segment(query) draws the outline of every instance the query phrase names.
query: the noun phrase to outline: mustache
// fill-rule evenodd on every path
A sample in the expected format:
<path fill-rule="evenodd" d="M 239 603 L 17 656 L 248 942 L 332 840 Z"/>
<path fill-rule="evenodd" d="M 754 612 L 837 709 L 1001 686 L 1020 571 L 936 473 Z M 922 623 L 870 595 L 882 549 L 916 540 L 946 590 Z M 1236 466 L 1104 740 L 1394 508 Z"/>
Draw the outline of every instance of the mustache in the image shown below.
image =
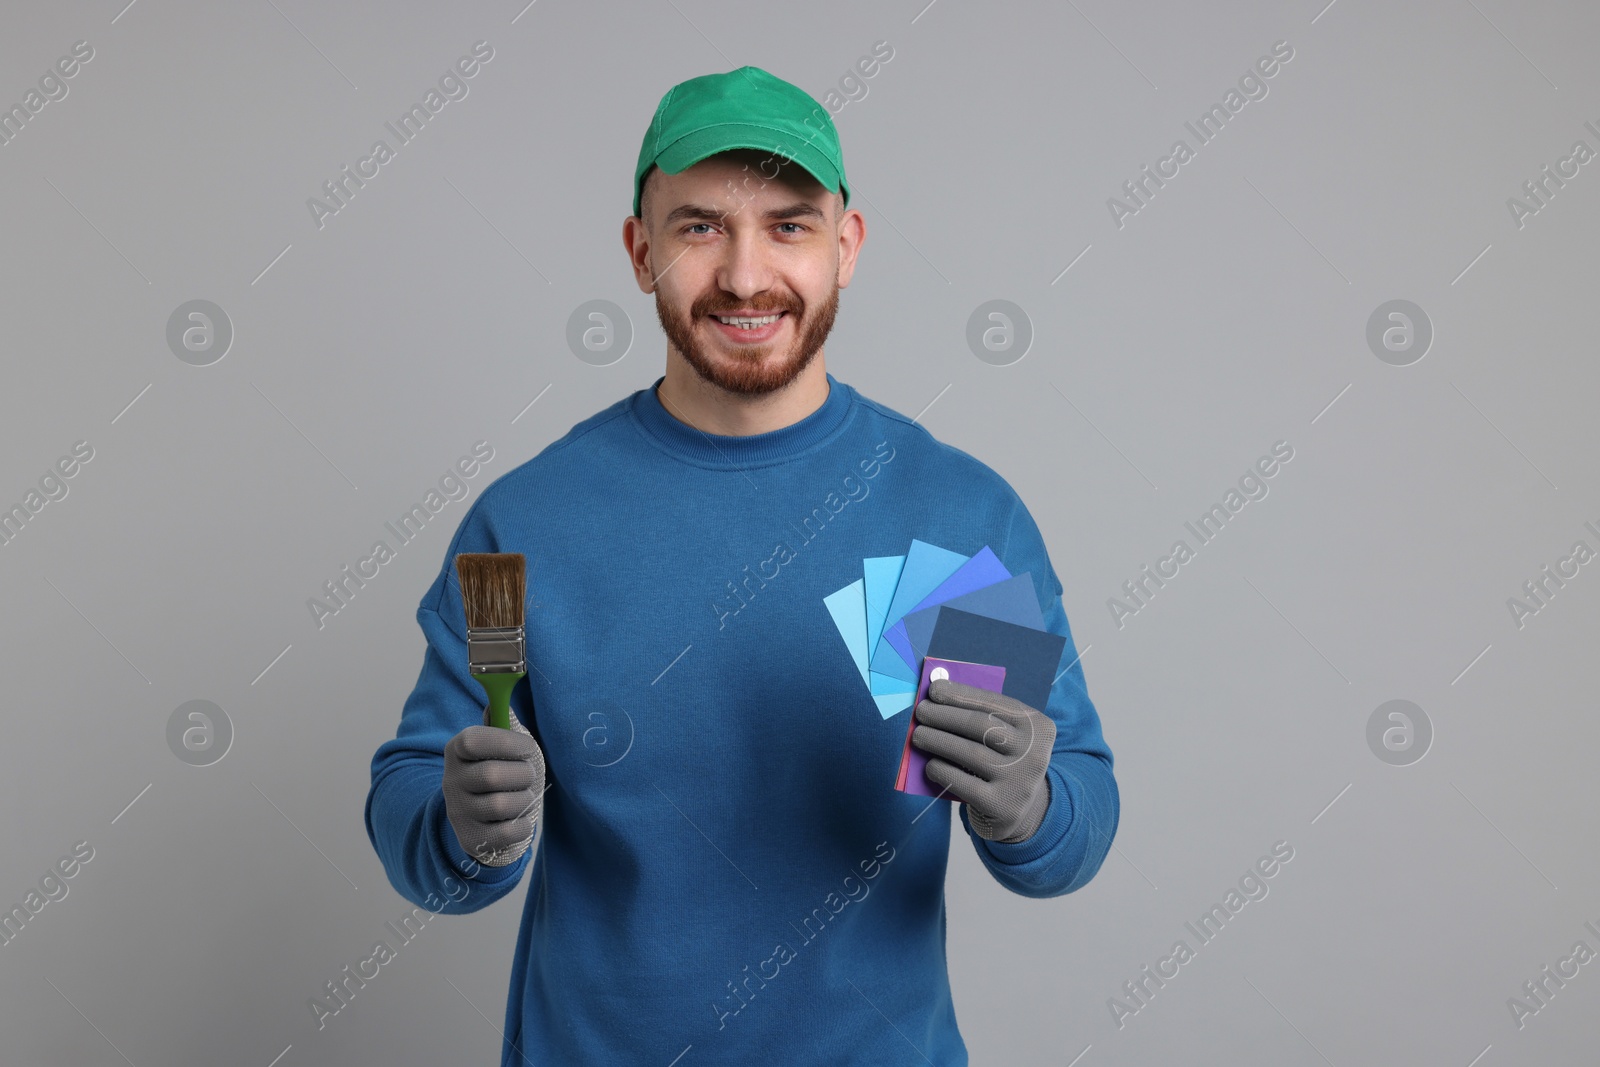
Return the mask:
<path fill-rule="evenodd" d="M 731 302 L 715 296 L 697 299 L 690 309 L 691 317 L 697 318 L 713 314 L 726 314 L 746 308 L 754 309 L 758 314 L 785 311 L 798 315 L 801 309 L 798 301 L 778 299 L 761 300 L 757 299 L 744 302 Z"/>

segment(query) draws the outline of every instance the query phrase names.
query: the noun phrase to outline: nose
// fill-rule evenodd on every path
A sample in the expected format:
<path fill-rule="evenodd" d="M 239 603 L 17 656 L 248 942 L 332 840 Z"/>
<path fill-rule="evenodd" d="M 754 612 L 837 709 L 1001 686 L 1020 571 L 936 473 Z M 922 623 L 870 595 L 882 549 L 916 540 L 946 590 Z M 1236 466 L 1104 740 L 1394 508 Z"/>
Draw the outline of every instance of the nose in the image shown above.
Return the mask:
<path fill-rule="evenodd" d="M 776 278 L 761 233 L 743 229 L 736 231 L 724 245 L 724 256 L 717 272 L 717 284 L 725 291 L 743 299 L 771 289 Z"/>

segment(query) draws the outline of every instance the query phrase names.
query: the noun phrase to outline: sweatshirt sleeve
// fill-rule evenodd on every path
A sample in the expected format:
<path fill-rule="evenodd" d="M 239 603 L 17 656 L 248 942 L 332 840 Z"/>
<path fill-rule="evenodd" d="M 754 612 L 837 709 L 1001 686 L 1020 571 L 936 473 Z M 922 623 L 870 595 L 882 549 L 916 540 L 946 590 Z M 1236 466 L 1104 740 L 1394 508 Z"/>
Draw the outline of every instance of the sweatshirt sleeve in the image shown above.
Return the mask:
<path fill-rule="evenodd" d="M 443 568 L 415 614 L 427 642 L 418 683 L 404 703 L 396 736 L 380 745 L 371 764 L 371 784 L 365 806 L 366 830 L 394 888 L 406 899 L 435 913 L 470 913 L 491 905 L 515 887 L 535 850 L 531 848 L 513 863 L 500 868 L 478 865 L 461 846 L 447 817 L 442 789 L 445 744 L 461 729 L 482 723 L 487 696 L 469 674 L 464 617 L 458 583 L 450 581 L 456 552 L 497 551 L 483 534 L 471 534 L 475 507 L 464 519 L 447 552 Z M 513 694 L 513 715 L 528 701 L 521 684 Z"/>
<path fill-rule="evenodd" d="M 1012 574 L 1031 573 L 1040 600 L 1046 629 L 1067 639 L 1047 704 L 1042 710 L 1056 722 L 1057 731 L 1047 775 L 1050 798 L 1042 823 L 1031 837 L 1013 845 L 986 840 L 973 831 L 964 805 L 960 805 L 960 818 L 986 868 L 1003 886 L 1025 897 L 1042 898 L 1064 895 L 1085 886 L 1097 872 L 1109 850 L 1119 822 L 1120 799 L 1113 773 L 1113 755 L 1104 739 L 1098 715 L 1088 695 L 1085 679 L 1061 600 L 1063 588 L 1052 567 L 1037 526 L 1020 499 L 1016 500 L 1000 557 Z"/>

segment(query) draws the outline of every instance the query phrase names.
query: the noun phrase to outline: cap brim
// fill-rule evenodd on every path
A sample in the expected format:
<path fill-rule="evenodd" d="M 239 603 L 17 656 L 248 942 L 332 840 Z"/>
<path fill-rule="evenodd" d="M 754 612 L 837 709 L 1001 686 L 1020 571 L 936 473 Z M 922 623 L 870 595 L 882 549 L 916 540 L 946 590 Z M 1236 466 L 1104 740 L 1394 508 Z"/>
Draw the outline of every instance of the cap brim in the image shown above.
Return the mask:
<path fill-rule="evenodd" d="M 745 148 L 771 152 L 802 167 L 830 192 L 841 192 L 841 176 L 824 154 L 806 142 L 794 143 L 785 132 L 754 124 L 730 123 L 705 128 L 686 135 L 661 150 L 654 161 L 663 172 L 675 174 L 713 155 L 734 149 Z M 843 194 L 848 198 L 847 187 Z"/>

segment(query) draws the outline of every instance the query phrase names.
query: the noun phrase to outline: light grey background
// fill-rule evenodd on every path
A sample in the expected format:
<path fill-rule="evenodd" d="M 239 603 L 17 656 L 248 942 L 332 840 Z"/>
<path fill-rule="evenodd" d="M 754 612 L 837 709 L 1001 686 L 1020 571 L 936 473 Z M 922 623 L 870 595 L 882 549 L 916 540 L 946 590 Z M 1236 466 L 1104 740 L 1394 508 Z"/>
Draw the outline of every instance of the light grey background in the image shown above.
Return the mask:
<path fill-rule="evenodd" d="M 320 630 L 305 605 L 479 439 L 496 450 L 468 497 L 595 411 L 661 374 L 665 342 L 619 243 L 639 140 L 661 93 L 681 79 L 754 62 L 822 97 L 880 39 L 895 55 L 835 117 L 868 239 L 826 353 L 832 373 L 996 467 L 1027 501 L 1046 536 L 1122 791 L 1117 846 L 1092 884 L 1063 899 L 1027 901 L 992 882 L 958 828 L 948 882 L 950 966 L 959 1020 L 976 1064 L 1576 1064 L 1593 1062 L 1600 963 L 1590 963 L 1519 1029 L 1506 1002 L 1600 923 L 1595 706 L 1600 564 L 1588 564 L 1519 629 L 1506 602 L 1599 524 L 1593 310 L 1600 162 L 1591 162 L 1519 229 L 1506 202 L 1600 123 L 1594 4 L 1492 0 L 1176 3 L 570 3 L 113 2 L 9 7 L 0 37 L 0 103 L 19 100 L 80 39 L 95 55 L 0 154 L 5 375 L 0 401 L 0 503 L 9 508 L 79 439 L 95 456 L 0 554 L 5 614 L 0 903 L 10 908 L 80 839 L 95 856 L 0 954 L 0 1022 L 7 1064 L 495 1063 L 521 893 L 470 917 L 437 919 L 320 1032 L 306 1002 L 403 912 L 361 825 L 371 753 L 394 729 L 424 648 L 412 614 L 468 501 L 456 502 Z M 480 39 L 495 50 L 469 87 L 319 230 L 305 204 Z M 1106 604 L 1281 439 L 1295 454 L 1217 538 L 1119 629 Z M 1137 215 L 1114 224 L 1107 202 L 1282 39 L 1295 56 Z M 1279 840 L 1296 850 L 1269 888 L 1119 1029 L 1109 1005 Z M 1392 299 L 1415 301 L 1433 322 L 1432 349 L 1409 367 L 1382 362 L 1365 342 L 1368 316 Z M 636 336 L 625 358 L 597 368 L 567 349 L 567 316 L 596 298 L 625 308 Z M 235 330 L 225 359 L 196 368 L 167 348 L 167 318 L 190 299 L 215 301 Z M 224 708 L 235 734 L 222 762 L 190 767 L 167 748 L 168 717 L 197 698 Z M 967 317 L 991 298 L 1018 304 L 1035 332 L 1025 359 L 994 367 L 967 348 Z M 1422 761 L 1393 767 L 1367 747 L 1367 719 L 1389 699 L 1415 701 L 1435 730 Z"/>

